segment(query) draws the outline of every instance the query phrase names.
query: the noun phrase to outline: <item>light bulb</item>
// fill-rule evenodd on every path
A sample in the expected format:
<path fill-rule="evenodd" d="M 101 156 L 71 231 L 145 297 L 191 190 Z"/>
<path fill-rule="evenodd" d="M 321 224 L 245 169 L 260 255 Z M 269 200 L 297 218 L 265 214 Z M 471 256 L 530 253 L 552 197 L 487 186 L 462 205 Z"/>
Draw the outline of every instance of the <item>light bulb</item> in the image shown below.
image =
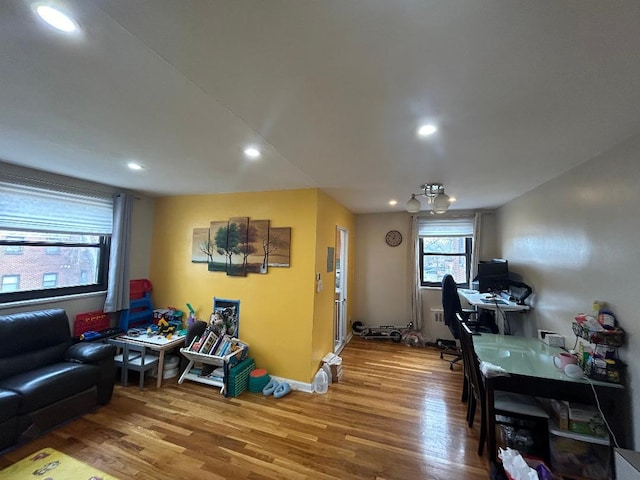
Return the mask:
<path fill-rule="evenodd" d="M 409 213 L 415 213 L 419 212 L 421 208 L 421 204 L 419 200 L 415 197 L 415 194 L 412 194 L 412 196 L 410 200 L 406 203 L 406 208 Z"/>

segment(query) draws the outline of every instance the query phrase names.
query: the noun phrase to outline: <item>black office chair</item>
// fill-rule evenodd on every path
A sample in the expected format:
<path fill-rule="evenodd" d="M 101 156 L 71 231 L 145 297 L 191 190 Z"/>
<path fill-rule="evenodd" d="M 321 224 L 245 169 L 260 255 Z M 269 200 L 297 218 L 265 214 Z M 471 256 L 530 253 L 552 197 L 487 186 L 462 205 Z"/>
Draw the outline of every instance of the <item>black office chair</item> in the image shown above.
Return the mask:
<path fill-rule="evenodd" d="M 456 315 L 459 313 L 466 322 L 477 311 L 469 309 L 462 309 L 457 290 L 457 285 L 452 275 L 446 273 L 442 280 L 442 296 L 443 316 L 444 322 L 456 340 L 460 339 L 459 325 Z M 441 352 L 441 359 L 446 355 L 455 357 L 449 361 L 451 370 L 453 370 L 453 365 L 463 359 L 462 350 L 456 346 L 450 346 Z M 463 392 L 463 401 L 466 400 Z M 446 344 L 446 342 L 441 343 Z"/>

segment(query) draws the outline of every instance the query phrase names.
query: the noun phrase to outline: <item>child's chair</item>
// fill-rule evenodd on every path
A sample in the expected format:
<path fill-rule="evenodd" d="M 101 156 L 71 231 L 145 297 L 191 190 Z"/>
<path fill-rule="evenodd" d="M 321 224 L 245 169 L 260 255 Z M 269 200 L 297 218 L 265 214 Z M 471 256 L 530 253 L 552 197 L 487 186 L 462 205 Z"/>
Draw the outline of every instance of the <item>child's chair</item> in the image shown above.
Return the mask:
<path fill-rule="evenodd" d="M 130 344 L 125 342 L 117 342 L 118 346 L 122 348 L 122 353 L 115 356 L 115 364 L 122 368 L 121 379 L 121 383 L 124 387 L 128 385 L 128 370 L 138 371 L 140 375 L 139 384 L 140 391 L 144 388 L 144 380 L 145 372 L 158 366 L 159 361 L 159 357 L 150 353 L 145 345 Z M 157 373 L 162 376 L 162 371 Z"/>

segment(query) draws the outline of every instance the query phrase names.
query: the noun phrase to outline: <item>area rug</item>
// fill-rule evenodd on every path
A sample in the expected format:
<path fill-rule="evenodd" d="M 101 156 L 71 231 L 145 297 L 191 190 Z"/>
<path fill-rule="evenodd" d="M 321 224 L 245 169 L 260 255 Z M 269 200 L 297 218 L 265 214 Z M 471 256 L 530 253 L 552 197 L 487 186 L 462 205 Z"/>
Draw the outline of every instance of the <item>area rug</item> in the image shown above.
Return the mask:
<path fill-rule="evenodd" d="M 89 465 L 83 463 L 51 448 L 45 448 L 33 454 L 0 471 L 0 480 L 33 480 L 37 479 L 46 480 L 118 480 L 117 478 L 107 474 Z"/>

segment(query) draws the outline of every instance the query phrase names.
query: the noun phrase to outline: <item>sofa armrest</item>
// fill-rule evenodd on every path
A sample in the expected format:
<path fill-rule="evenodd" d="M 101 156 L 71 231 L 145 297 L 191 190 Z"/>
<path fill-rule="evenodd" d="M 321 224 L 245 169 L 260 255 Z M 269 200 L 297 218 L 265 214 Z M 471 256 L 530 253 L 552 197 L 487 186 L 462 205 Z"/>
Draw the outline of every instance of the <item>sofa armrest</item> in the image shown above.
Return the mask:
<path fill-rule="evenodd" d="M 116 353 L 116 348 L 114 345 L 102 343 L 80 342 L 69 347 L 66 351 L 64 356 L 65 360 L 81 363 L 98 364 L 102 361 L 109 358 L 113 359 Z"/>
<path fill-rule="evenodd" d="M 105 405 L 110 401 L 114 388 L 116 369 L 114 358 L 116 351 L 116 346 L 111 344 L 88 342 L 80 342 L 69 347 L 66 351 L 64 357 L 66 361 L 94 365 L 98 368 L 99 376 L 97 387 L 97 400 L 99 404 Z"/>

